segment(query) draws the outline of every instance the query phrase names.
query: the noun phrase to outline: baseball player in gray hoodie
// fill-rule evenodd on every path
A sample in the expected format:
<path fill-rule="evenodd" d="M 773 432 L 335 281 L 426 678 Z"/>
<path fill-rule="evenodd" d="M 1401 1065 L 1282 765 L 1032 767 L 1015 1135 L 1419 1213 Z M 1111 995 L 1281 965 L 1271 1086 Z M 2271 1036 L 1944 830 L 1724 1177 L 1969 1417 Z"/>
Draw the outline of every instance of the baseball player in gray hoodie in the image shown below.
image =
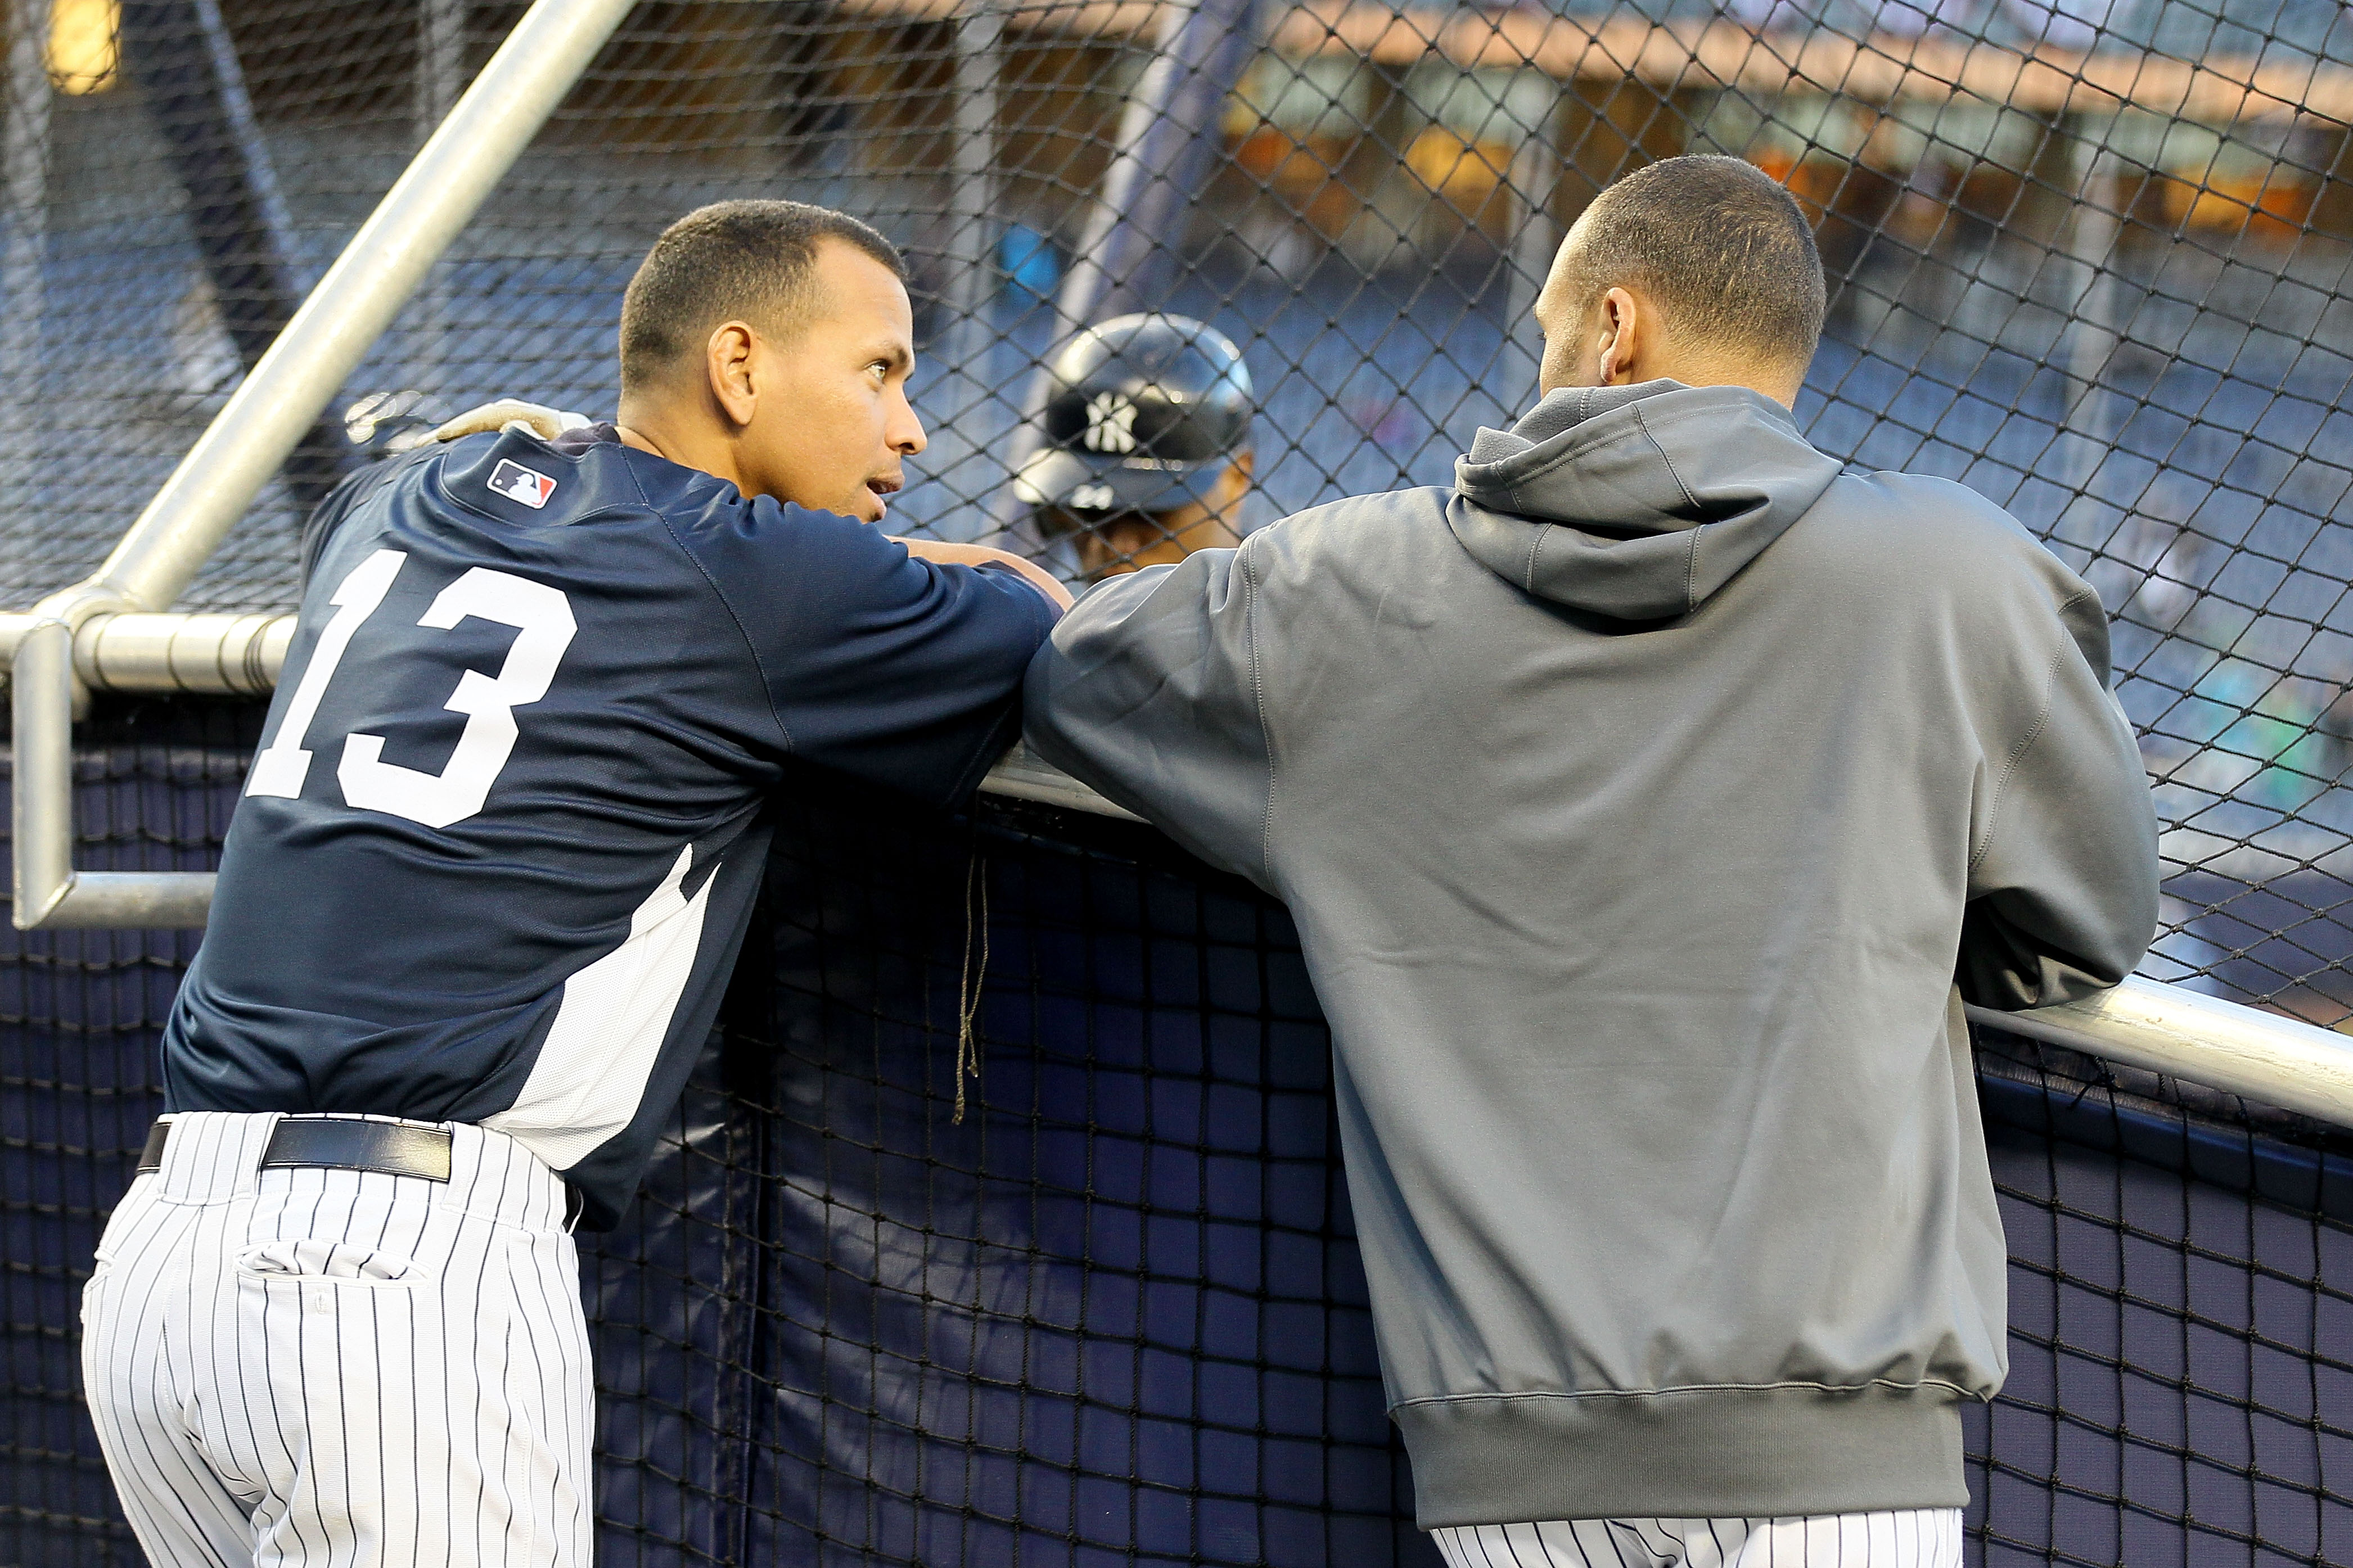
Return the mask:
<path fill-rule="evenodd" d="M 1334 1034 L 1339 1116 L 1389 1399 L 1414 1462 L 1419 1521 L 1454 1564 L 1935 1565 L 1961 1562 L 1962 1403 L 1990 1398 L 2005 1373 L 2005 1248 L 1987 1163 L 1960 1002 L 2031 1008 L 2114 984 L 2137 963 L 2157 921 L 2155 817 L 2133 734 L 2109 690 L 2107 622 L 2095 593 L 1994 504 L 1946 479 L 1851 471 L 1807 444 L 1788 412 L 1821 326 L 1822 275 L 1803 215 L 1769 178 L 1729 158 L 1655 163 L 1606 191 L 1570 233 L 1537 308 L 1547 342 L 1541 402 L 1510 431 L 1480 430 L 1451 486 L 1347 500 L 1091 592 L 1063 621 L 1029 672 L 1028 737 L 1032 749 L 1289 903 Z"/>

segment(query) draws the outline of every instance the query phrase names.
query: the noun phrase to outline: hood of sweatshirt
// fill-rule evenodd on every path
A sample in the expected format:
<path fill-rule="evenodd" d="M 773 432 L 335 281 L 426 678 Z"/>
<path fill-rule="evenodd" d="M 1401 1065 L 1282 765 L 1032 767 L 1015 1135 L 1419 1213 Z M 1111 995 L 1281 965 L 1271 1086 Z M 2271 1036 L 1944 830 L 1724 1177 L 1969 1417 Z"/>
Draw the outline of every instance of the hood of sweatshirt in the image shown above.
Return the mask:
<path fill-rule="evenodd" d="M 1449 521 L 1461 544 L 1487 568 L 1534 595 L 1589 613 L 1623 620 L 1650 621 L 1688 615 L 1761 553 L 1820 498 L 1842 467 L 1808 445 L 1786 410 L 1757 393 L 1738 387 L 1691 387 L 1665 379 L 1625 387 L 1565 389 L 1548 395 L 1507 432 L 1483 427 L 1458 465 Z"/>

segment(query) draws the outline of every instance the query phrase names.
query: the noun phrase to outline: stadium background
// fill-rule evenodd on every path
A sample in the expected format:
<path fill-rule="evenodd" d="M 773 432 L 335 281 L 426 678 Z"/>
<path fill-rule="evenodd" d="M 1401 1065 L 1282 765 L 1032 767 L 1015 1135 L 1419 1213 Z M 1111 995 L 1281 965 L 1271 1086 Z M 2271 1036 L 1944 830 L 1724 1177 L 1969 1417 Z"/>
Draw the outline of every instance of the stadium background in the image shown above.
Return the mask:
<path fill-rule="evenodd" d="M 2102 588 L 2164 819 L 2168 925 L 2145 972 L 2338 1027 L 2349 1020 L 2348 512 L 2353 26 L 2335 0 L 1460 7 L 1204 1 L 715 0 L 641 5 L 337 402 L 448 412 L 497 392 L 608 412 L 619 289 L 660 226 L 704 199 L 791 195 L 867 215 L 910 250 L 927 359 L 916 396 L 934 436 L 897 523 L 964 539 L 997 529 L 1039 362 L 1068 325 L 1145 301 L 1210 319 L 1243 347 L 1261 394 L 1255 522 L 1349 491 L 1444 480 L 1470 430 L 1524 406 L 1535 383 L 1528 301 L 1560 227 L 1616 173 L 1684 149 L 1737 153 L 1781 176 L 1817 216 L 1834 299 L 1829 336 L 1797 412 L 1816 443 L 1858 463 L 1949 473 L 2010 508 Z M 907 827 L 810 778 L 789 795 L 763 924 L 648 1196 L 586 1265 L 600 1367 L 603 1540 L 607 1562 L 1430 1563 L 1381 1406 L 1329 1116 L 1325 1037 L 1282 910 L 1131 826 L 984 800 L 967 818 Z M 94 566 L 522 10 L 465 0 L 8 0 L 6 125 L 0 134 L 0 579 L 24 605 Z M 1987 1035 L 1979 1069 L 2013 1251 L 2012 1383 L 1972 1424 L 1974 1552 L 1993 1563 L 2353 1562 L 2352 1211 L 2346 1133 L 2228 1097 Z M 78 1405 L 73 1295 L 154 1106 L 153 1038 L 194 934 L 69 932 L 12 939 L 0 967 L 0 1563 L 133 1561 Z M 79 733 L 84 866 L 209 867 L 259 722 L 248 705 L 104 700 Z M 322 425 L 182 602 L 186 608 L 282 608 L 304 500 L 397 420 Z"/>

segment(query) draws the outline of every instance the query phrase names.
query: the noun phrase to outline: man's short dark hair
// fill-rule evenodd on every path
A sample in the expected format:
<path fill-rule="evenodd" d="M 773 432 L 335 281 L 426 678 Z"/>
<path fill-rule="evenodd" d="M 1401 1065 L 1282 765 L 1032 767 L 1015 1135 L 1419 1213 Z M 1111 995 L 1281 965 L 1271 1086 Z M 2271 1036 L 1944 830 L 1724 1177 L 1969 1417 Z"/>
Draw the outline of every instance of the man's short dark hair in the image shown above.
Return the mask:
<path fill-rule="evenodd" d="M 858 249 L 905 280 L 906 268 L 897 249 L 875 228 L 841 212 L 794 201 L 745 199 L 706 205 L 674 222 L 658 239 L 627 288 L 620 320 L 620 366 L 623 389 L 660 379 L 702 349 L 711 331 L 724 321 L 743 320 L 778 337 L 789 337 L 817 301 L 814 269 L 820 243 L 835 239 Z"/>
<path fill-rule="evenodd" d="M 1574 308 L 1582 311 L 1602 289 L 1628 284 L 1647 293 L 1668 313 L 1671 331 L 1685 342 L 1734 342 L 1763 354 L 1810 362 L 1819 341 L 1826 306 L 1826 286 L 1812 229 L 1793 196 L 1770 176 L 1742 159 L 1718 155 L 1684 155 L 1663 160 L 1630 173 L 1602 191 L 1581 221 L 1580 243 L 1567 279 Z"/>

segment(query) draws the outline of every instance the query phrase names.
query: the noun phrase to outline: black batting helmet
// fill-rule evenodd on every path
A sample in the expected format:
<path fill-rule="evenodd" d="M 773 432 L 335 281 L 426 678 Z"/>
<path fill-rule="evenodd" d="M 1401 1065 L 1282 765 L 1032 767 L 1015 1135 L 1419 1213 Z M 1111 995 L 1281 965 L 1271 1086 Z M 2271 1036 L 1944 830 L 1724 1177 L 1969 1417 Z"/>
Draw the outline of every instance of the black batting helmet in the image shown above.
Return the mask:
<path fill-rule="evenodd" d="M 1047 446 L 1026 461 L 1015 479 L 1017 498 L 1029 505 L 1079 512 L 1159 511 L 1211 497 L 1232 458 L 1247 447 L 1253 405 L 1252 384 L 1240 352 L 1227 337 L 1199 321 L 1175 315 L 1134 313 L 1078 333 L 1050 367 L 1059 384 L 1043 411 Z"/>

